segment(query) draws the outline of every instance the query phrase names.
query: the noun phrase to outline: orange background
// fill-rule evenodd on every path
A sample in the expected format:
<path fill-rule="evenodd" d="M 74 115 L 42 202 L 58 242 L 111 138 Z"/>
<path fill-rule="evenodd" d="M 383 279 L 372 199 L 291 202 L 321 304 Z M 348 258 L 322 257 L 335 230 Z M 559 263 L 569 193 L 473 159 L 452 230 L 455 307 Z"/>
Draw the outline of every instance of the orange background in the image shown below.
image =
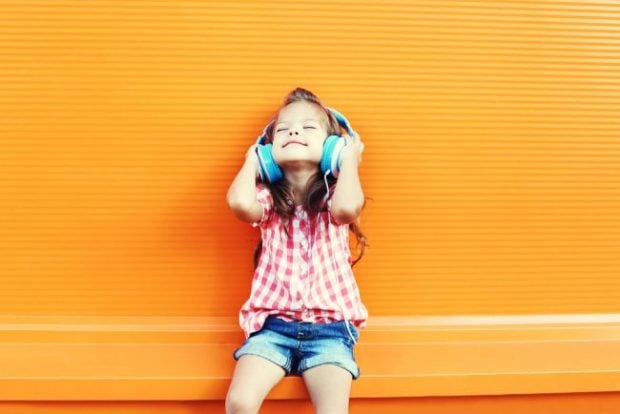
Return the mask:
<path fill-rule="evenodd" d="M 348 117 L 367 145 L 361 175 L 369 201 L 362 222 L 372 248 L 355 270 L 370 314 L 473 314 L 619 311 L 620 213 L 620 113 L 618 7 L 611 2 L 431 2 L 229 2 L 128 1 L 58 2 L 1 2 L 0 186 L 1 313 L 121 315 L 233 315 L 248 294 L 252 268 L 251 255 L 258 236 L 254 229 L 236 221 L 224 203 L 225 192 L 245 154 L 286 93 L 297 85 L 309 88 Z"/>
<path fill-rule="evenodd" d="M 367 145 L 360 173 L 369 200 L 361 221 L 371 247 L 355 269 L 364 302 L 373 316 L 619 313 L 620 225 L 620 65 L 619 8 L 615 1 L 539 1 L 390 1 L 350 0 L 295 2 L 60 1 L 0 2 L 0 315 L 182 316 L 235 316 L 249 292 L 257 230 L 235 219 L 225 205 L 225 193 L 246 152 L 289 90 L 299 85 L 315 92 L 326 104 L 344 112 Z"/>

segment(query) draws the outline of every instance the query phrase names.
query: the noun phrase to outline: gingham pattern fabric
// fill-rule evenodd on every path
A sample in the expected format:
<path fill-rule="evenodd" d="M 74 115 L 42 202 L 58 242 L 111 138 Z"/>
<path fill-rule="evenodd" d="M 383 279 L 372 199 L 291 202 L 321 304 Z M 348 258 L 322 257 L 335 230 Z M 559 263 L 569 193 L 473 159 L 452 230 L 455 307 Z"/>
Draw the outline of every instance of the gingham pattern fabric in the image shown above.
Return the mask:
<path fill-rule="evenodd" d="M 239 315 L 239 323 L 247 336 L 261 328 L 269 315 L 276 315 L 283 319 L 319 323 L 343 320 L 348 320 L 360 328 L 365 327 L 368 313 L 361 301 L 359 290 L 351 266 L 348 225 L 337 225 L 329 211 L 331 204 L 328 199 L 328 210 L 311 217 L 302 206 L 297 206 L 294 215 L 288 224 L 289 237 L 285 231 L 285 222 L 273 211 L 273 201 L 270 191 L 260 184 L 257 188 L 257 199 L 263 207 L 262 218 L 254 226 L 260 227 L 263 244 L 259 261 L 253 277 L 250 298 L 242 305 Z"/>

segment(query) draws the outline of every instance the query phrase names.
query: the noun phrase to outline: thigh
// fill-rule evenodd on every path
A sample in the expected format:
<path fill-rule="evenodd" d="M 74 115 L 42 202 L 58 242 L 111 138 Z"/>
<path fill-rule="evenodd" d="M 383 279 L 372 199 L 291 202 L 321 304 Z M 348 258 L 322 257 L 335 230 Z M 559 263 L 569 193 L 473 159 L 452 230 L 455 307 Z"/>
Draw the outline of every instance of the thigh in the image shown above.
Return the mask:
<path fill-rule="evenodd" d="M 302 374 L 313 403 L 317 414 L 328 413 L 347 413 L 352 379 L 351 373 L 343 368 L 332 364 L 323 364 L 306 370 Z"/>
<path fill-rule="evenodd" d="M 236 364 L 227 397 L 227 402 L 237 405 L 247 406 L 260 405 L 270 390 L 284 377 L 285 373 L 284 369 L 276 364 L 262 357 L 248 354 L 240 357 Z"/>

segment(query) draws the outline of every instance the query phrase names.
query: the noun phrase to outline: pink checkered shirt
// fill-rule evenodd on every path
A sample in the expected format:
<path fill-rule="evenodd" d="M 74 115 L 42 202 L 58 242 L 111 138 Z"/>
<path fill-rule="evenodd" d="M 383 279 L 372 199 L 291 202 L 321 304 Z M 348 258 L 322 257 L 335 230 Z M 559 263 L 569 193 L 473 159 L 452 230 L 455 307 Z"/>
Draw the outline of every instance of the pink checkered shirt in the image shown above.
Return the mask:
<path fill-rule="evenodd" d="M 242 305 L 239 315 L 239 322 L 247 337 L 253 332 L 260 330 L 268 316 L 275 315 L 283 319 L 319 323 L 348 320 L 361 329 L 365 327 L 368 314 L 366 307 L 362 304 L 359 291 L 351 266 L 352 261 L 349 246 L 349 225 L 337 225 L 329 210 L 332 199 L 328 199 L 328 211 L 318 213 L 312 218 L 302 206 L 297 206 L 288 226 L 290 237 L 285 232 L 285 223 L 275 212 L 270 191 L 260 184 L 257 188 L 257 199 L 263 207 L 262 217 L 254 226 L 260 227 L 262 240 L 262 251 L 253 277 L 250 298 Z"/>

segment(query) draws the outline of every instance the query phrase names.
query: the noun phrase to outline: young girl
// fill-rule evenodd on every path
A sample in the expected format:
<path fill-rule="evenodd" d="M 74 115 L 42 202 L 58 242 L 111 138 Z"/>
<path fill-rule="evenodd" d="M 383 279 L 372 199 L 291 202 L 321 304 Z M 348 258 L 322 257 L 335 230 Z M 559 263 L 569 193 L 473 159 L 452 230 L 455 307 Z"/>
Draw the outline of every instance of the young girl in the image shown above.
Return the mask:
<path fill-rule="evenodd" d="M 227 196 L 228 205 L 238 218 L 261 228 L 261 239 L 255 257 L 255 269 L 250 297 L 242 306 L 239 319 L 247 340 L 233 353 L 237 362 L 225 403 L 227 414 L 257 413 L 268 392 L 287 374 L 303 377 L 317 413 L 347 413 L 351 382 L 361 374 L 354 357 L 353 348 L 359 336 L 358 329 L 365 326 L 368 313 L 362 302 L 351 267 L 363 254 L 365 239 L 356 222 L 365 202 L 358 172 L 364 145 L 341 114 L 323 105 L 315 95 L 305 89 L 297 88 L 286 97 L 282 106 L 257 143 L 249 148 L 243 165 L 230 186 Z M 352 261 L 349 245 L 349 229 L 356 235 L 361 252 L 356 261 Z M 342 125 L 350 132 L 340 138 Z"/>

